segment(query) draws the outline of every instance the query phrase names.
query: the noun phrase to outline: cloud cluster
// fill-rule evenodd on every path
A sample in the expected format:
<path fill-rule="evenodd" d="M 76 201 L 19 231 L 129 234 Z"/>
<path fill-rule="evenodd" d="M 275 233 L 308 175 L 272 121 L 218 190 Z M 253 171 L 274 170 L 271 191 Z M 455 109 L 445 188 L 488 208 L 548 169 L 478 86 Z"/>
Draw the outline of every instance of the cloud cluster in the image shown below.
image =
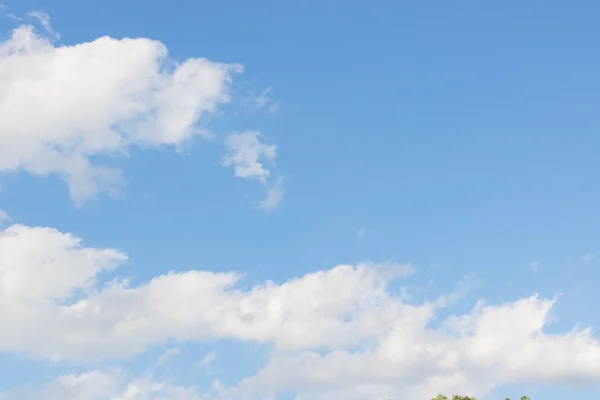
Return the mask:
<path fill-rule="evenodd" d="M 522 382 L 559 382 L 581 384 L 600 382 L 600 344 L 587 327 L 551 335 L 546 329 L 555 300 L 533 296 L 495 305 L 480 301 L 470 312 L 441 318 L 441 311 L 466 289 L 417 304 L 406 300 L 402 290 L 390 291 L 390 283 L 415 272 L 411 264 L 375 263 L 340 265 L 277 283 L 267 281 L 248 286 L 240 273 L 193 270 L 159 275 L 135 286 L 117 272 L 129 259 L 120 249 L 87 247 L 81 238 L 52 228 L 17 224 L 1 227 L 11 220 L 0 210 L 0 353 L 85 366 L 89 371 L 61 375 L 30 395 L 8 391 L 2 399 L 84 400 L 159 400 L 264 399 L 291 392 L 300 400 L 401 398 L 412 400 L 428 398 L 438 392 L 469 391 L 477 396 L 501 385 Z M 97 156 L 123 155 L 132 147 L 181 146 L 202 132 L 201 118 L 229 100 L 231 77 L 240 67 L 197 58 L 178 63 L 168 57 L 165 46 L 155 40 L 102 38 L 73 46 L 55 46 L 51 41 L 36 34 L 31 26 L 20 26 L 0 46 L 0 172 L 24 170 L 38 175 L 57 174 L 67 182 L 73 199 L 80 203 L 102 191 L 115 191 L 122 182 L 120 171 L 97 161 Z M 171 341 L 180 343 L 223 340 L 257 343 L 272 349 L 263 368 L 228 388 L 216 381 L 207 391 L 154 378 L 151 373 L 136 375 L 104 365 L 144 353 L 149 347 Z M 283 196 L 282 179 L 274 179 L 267 164 L 276 158 L 276 146 L 262 142 L 258 132 L 240 132 L 226 137 L 223 165 L 233 168 L 235 177 L 258 180 L 268 192 L 260 207 L 275 208 Z M 32 13 L 51 36 L 54 32 L 46 14 Z M 156 361 L 159 366 L 180 353 L 177 347 L 167 351 Z M 206 369 L 217 356 L 213 351 L 197 362 Z M 582 262 L 591 262 L 595 258 L 586 256 Z"/>
<path fill-rule="evenodd" d="M 148 346 L 168 339 L 195 340 L 226 338 L 273 343 L 280 348 L 295 349 L 319 347 L 336 348 L 355 345 L 387 328 L 401 315 L 411 312 L 411 307 L 392 302 L 384 289 L 388 280 L 411 269 L 407 266 L 362 264 L 356 267 L 339 266 L 329 271 L 320 271 L 279 285 L 269 282 L 254 287 L 248 292 L 235 288 L 242 276 L 236 273 L 216 273 L 203 271 L 164 274 L 141 286 L 132 287 L 124 280 L 113 280 L 102 286 L 95 285 L 100 274 L 113 269 L 127 260 L 127 255 L 113 249 L 99 249 L 82 247 L 80 239 L 53 229 L 12 225 L 0 233 L 0 292 L 3 304 L 10 305 L 0 309 L 0 319 L 13 322 L 0 333 L 0 351 L 26 353 L 55 360 L 76 359 L 81 361 L 125 357 L 141 352 Z M 43 326 L 47 336 L 46 340 L 40 342 L 37 335 Z"/>
<path fill-rule="evenodd" d="M 259 374 L 240 383 L 240 390 L 268 395 L 292 388 L 308 398 L 339 399 L 355 399 L 391 397 L 417 399 L 431 398 L 436 392 L 483 394 L 503 384 L 538 382 L 573 384 L 597 383 L 600 379 L 600 343 L 593 338 L 589 329 L 574 330 L 564 334 L 552 335 L 544 333 L 543 329 L 548 320 L 548 314 L 554 302 L 534 296 L 495 307 L 480 302 L 471 313 L 446 319 L 440 329 L 427 329 L 431 316 L 423 313 L 410 320 L 400 321 L 381 338 L 374 346 L 356 351 L 341 350 L 327 353 L 309 352 L 274 357 Z"/>
<path fill-rule="evenodd" d="M 102 191 L 116 191 L 122 182 L 120 171 L 91 161 L 94 156 L 124 155 L 132 146 L 180 146 L 203 131 L 198 124 L 204 115 L 215 112 L 218 105 L 230 101 L 229 88 L 232 74 L 241 70 L 241 66 L 217 63 L 201 58 L 194 58 L 178 63 L 168 57 L 167 49 L 162 43 L 147 39 L 117 39 L 105 37 L 72 46 L 54 46 L 47 38 L 36 35 L 32 26 L 24 25 L 14 30 L 10 38 L 0 44 L 0 172 L 22 170 L 39 175 L 58 174 L 68 183 L 72 198 L 77 202 L 82 202 Z M 41 21 L 46 29 L 51 29 L 47 15 L 35 13 L 31 15 Z"/>
<path fill-rule="evenodd" d="M 280 284 L 267 281 L 244 290 L 239 287 L 241 274 L 203 271 L 164 274 L 137 286 L 131 286 L 122 278 L 100 282 L 100 276 L 126 262 L 127 256 L 118 250 L 85 247 L 80 239 L 53 229 L 12 225 L 0 233 L 0 317 L 5 323 L 0 336 L 0 351 L 59 361 L 64 360 L 87 363 L 109 358 L 118 359 L 141 353 L 149 346 L 173 339 L 184 343 L 227 338 L 273 345 L 276 351 L 265 367 L 254 376 L 245 379 L 227 392 L 230 398 L 260 398 L 291 390 L 316 399 L 362 399 L 368 397 L 400 395 L 413 400 L 441 390 L 470 390 L 478 395 L 502 384 L 524 381 L 600 382 L 600 345 L 588 329 L 579 329 L 561 334 L 549 334 L 544 332 L 554 300 L 540 298 L 536 295 L 505 304 L 491 305 L 481 302 L 469 313 L 445 318 L 437 329 L 429 327 L 446 300 L 409 305 L 387 289 L 390 282 L 413 273 L 411 265 L 379 264 L 344 265 L 307 274 Z M 71 376 L 55 384 L 68 386 L 80 381 Z"/>

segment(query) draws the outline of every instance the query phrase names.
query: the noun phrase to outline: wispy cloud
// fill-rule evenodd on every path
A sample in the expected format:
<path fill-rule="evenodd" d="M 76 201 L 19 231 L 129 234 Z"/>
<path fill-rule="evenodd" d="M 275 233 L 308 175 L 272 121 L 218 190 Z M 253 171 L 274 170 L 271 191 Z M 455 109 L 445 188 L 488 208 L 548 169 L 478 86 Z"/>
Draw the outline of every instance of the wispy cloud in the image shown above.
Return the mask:
<path fill-rule="evenodd" d="M 358 239 L 362 239 L 367 236 L 369 235 L 373 235 L 375 232 L 375 230 L 371 229 L 366 226 L 362 226 L 356 231 L 356 235 Z"/>
<path fill-rule="evenodd" d="M 591 253 L 586 253 L 580 257 L 580 261 L 584 264 L 590 264 L 596 260 L 597 258 L 597 256 L 595 254 Z"/>
<path fill-rule="evenodd" d="M 282 183 L 283 179 L 280 178 L 271 186 L 266 187 L 266 196 L 263 200 L 259 202 L 259 208 L 263 210 L 268 211 L 276 209 L 282 200 L 285 193 Z"/>
<path fill-rule="evenodd" d="M 1 210 L 0 211 L 0 226 L 7 222 L 10 222 L 12 219 L 5 211 Z"/>
<path fill-rule="evenodd" d="M 49 15 L 43 12 L 34 11 L 27 14 L 27 15 L 37 20 L 44 30 L 56 40 L 60 40 L 60 34 L 53 29 L 51 25 Z"/>
<path fill-rule="evenodd" d="M 367 231 L 366 227 L 362 226 L 364 227 L 360 227 L 357 231 L 356 234 L 359 239 L 363 238 Z"/>
<path fill-rule="evenodd" d="M 178 347 L 174 347 L 174 348 L 167 349 L 159 358 L 158 360 L 158 364 L 161 365 L 165 363 L 168 360 L 179 355 L 181 352 L 179 348 Z"/>
<path fill-rule="evenodd" d="M 539 261 L 532 261 L 529 263 L 529 267 L 533 270 L 535 271 L 539 269 L 540 264 Z"/>
<path fill-rule="evenodd" d="M 269 106 L 268 111 L 269 114 L 277 114 L 279 111 L 280 107 L 280 103 L 281 102 L 278 101 L 274 102 Z"/>
<path fill-rule="evenodd" d="M 274 114 L 278 113 L 280 106 L 280 102 L 272 99 L 269 95 L 273 90 L 273 87 L 268 87 L 259 94 L 259 95 L 251 97 L 251 101 L 257 109 L 262 109 L 266 108 L 269 114 Z"/>
<path fill-rule="evenodd" d="M 0 13 L 1 11 L 3 15 L 8 18 L 17 21 L 22 21 L 22 18 L 21 18 L 10 12 L 8 12 L 8 7 L 4 4 L 0 3 Z"/>
<path fill-rule="evenodd" d="M 198 364 L 198 367 L 202 369 L 207 369 L 213 363 L 216 358 L 216 352 L 217 351 L 213 350 L 205 356 L 202 359 Z"/>
<path fill-rule="evenodd" d="M 447 295 L 440 296 L 434 303 L 437 307 L 446 307 L 454 303 L 467 295 L 471 291 L 475 289 L 480 286 L 482 282 L 481 278 L 474 274 L 466 274 L 455 286 L 455 290 Z"/>

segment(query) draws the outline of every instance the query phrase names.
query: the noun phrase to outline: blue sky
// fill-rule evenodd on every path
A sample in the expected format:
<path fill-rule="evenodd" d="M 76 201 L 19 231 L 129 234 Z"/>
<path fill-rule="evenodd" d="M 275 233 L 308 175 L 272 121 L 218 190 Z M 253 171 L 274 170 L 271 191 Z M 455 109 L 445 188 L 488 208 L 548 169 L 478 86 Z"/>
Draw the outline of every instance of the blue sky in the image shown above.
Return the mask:
<path fill-rule="evenodd" d="M 598 398 L 600 347 L 594 332 L 600 323 L 595 282 L 599 282 L 599 148 L 600 58 L 594 50 L 599 6 L 592 2 L 465 2 L 442 4 L 375 2 L 187 2 L 7 0 L 0 13 L 0 207 L 6 214 L 0 244 L 0 271 L 4 272 L 2 321 L 13 327 L 0 342 L 0 387 L 10 398 L 89 399 L 232 399 L 236 398 L 327 399 L 425 398 L 431 391 L 465 390 L 488 400 L 528 392 L 533 399 Z M 592 333 L 572 334 L 573 327 L 592 327 Z M 106 388 L 92 396 L 82 385 Z M 466 319 L 481 329 L 463 331 Z"/>

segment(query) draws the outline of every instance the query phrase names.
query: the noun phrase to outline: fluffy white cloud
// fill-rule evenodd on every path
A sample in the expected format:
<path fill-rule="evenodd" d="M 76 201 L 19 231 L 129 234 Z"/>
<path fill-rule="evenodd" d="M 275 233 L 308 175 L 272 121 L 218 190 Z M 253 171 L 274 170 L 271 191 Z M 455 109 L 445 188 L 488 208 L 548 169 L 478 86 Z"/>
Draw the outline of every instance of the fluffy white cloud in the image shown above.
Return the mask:
<path fill-rule="evenodd" d="M 449 318 L 440 329 L 428 329 L 429 315 L 424 313 L 411 320 L 400 321 L 373 346 L 357 351 L 338 350 L 324 354 L 313 352 L 277 356 L 257 375 L 240 383 L 237 390 L 266 396 L 284 390 L 293 390 L 303 394 L 302 399 L 336 399 L 395 398 L 420 399 L 430 398 L 439 392 L 454 393 L 469 393 L 479 396 L 502 384 L 525 382 L 546 382 L 580 384 L 600 383 L 600 343 L 592 337 L 589 329 L 571 331 L 565 334 L 545 334 L 543 329 L 554 301 L 535 296 L 500 306 L 491 306 L 481 302 L 470 314 Z"/>
<path fill-rule="evenodd" d="M 83 248 L 79 239 L 52 229 L 12 225 L 0 234 L 0 264 L 2 305 L 0 319 L 12 322 L 0 334 L 0 349 L 6 352 L 23 352 L 56 360 L 65 359 L 91 360 L 107 357 L 123 357 L 141 352 L 149 345 L 171 338 L 182 340 L 197 340 L 228 337 L 243 340 L 275 343 L 280 348 L 342 347 L 356 345 L 362 340 L 376 335 L 404 314 L 414 313 L 413 307 L 394 303 L 385 291 L 385 285 L 391 279 L 412 270 L 409 266 L 363 264 L 356 267 L 340 266 L 328 271 L 321 271 L 278 285 L 271 282 L 256 286 L 249 291 L 241 291 L 234 286 L 241 278 L 240 274 L 193 271 L 162 275 L 141 286 L 131 287 L 124 281 L 113 281 L 95 290 L 94 285 L 99 273 L 113 268 L 127 259 L 125 255 L 113 249 Z M 38 335 L 42 326 L 47 337 L 41 342 Z"/>
<path fill-rule="evenodd" d="M 68 234 L 63 234 L 51 228 L 31 228 L 21 225 L 13 225 L 0 232 L 0 272 L 2 278 L 0 282 L 1 294 L 4 304 L 11 301 L 18 302 L 25 299 L 29 302 L 38 301 L 44 302 L 68 300 L 77 289 L 87 290 L 93 286 L 95 277 L 103 270 L 111 270 L 119 263 L 126 260 L 126 255 L 110 249 L 102 250 L 81 247 L 81 240 Z"/>
<path fill-rule="evenodd" d="M 271 344 L 274 349 L 262 370 L 227 389 L 217 382 L 207 391 L 153 379 L 151 371 L 135 377 L 117 368 L 61 375 L 30 396 L 22 392 L 6 393 L 3 399 L 84 400 L 188 400 L 269 398 L 283 392 L 297 392 L 297 400 L 389 398 L 426 399 L 438 392 L 465 392 L 481 395 L 500 385 L 522 382 L 600 383 L 600 344 L 589 329 L 581 328 L 559 334 L 545 332 L 555 300 L 534 296 L 495 306 L 481 301 L 468 313 L 448 317 L 432 326 L 440 308 L 448 305 L 465 290 L 417 305 L 408 302 L 405 289 L 392 294 L 387 287 L 392 280 L 412 274 L 411 265 L 363 263 L 355 266 L 341 265 L 276 284 L 269 281 L 241 290 L 242 274 L 193 271 L 160 275 L 148 282 L 132 287 L 125 278 L 105 279 L 129 259 L 118 249 L 86 248 L 81 239 L 55 229 L 14 224 L 0 230 L 0 352 L 59 362 L 86 363 L 126 358 L 171 340 L 181 343 L 225 339 Z M 133 146 L 180 146 L 203 132 L 199 124 L 206 113 L 214 113 L 220 104 L 228 102 L 231 75 L 242 68 L 194 57 L 179 64 L 169 58 L 165 46 L 156 40 L 102 38 L 73 46 L 55 46 L 52 41 L 36 34 L 32 26 L 19 26 L 0 46 L 0 173 L 21 170 L 40 175 L 57 174 L 67 181 L 72 198 L 80 203 L 102 191 L 115 191 L 122 184 L 121 171 L 97 163 L 97 156 L 125 155 Z M 258 132 L 243 132 L 226 136 L 223 166 L 232 167 L 236 177 L 258 180 L 267 192 L 259 207 L 267 210 L 276 208 L 284 194 L 282 179 L 273 179 L 268 164 L 276 159 L 276 145 L 263 143 Z M 53 39 L 59 39 L 46 13 L 29 13 Z M 256 105 L 275 112 L 278 104 L 269 99 L 269 88 L 255 99 Z M 177 346 L 164 352 L 156 364 L 161 365 L 181 352 Z M 213 350 L 196 364 L 207 369 L 217 356 Z M 597 258 L 589 253 L 580 259 L 589 264 Z M 0 225 L 11 220 L 0 210 Z"/>
<path fill-rule="evenodd" d="M 271 172 L 261 163 L 261 159 L 268 161 L 272 161 L 276 155 L 276 146 L 263 143 L 259 140 L 260 133 L 256 132 L 243 132 L 239 133 L 231 134 L 225 138 L 225 144 L 227 152 L 223 159 L 223 165 L 227 167 L 233 167 L 235 176 L 241 178 L 253 178 L 265 183 Z"/>
<path fill-rule="evenodd" d="M 271 175 L 271 171 L 263 165 L 264 162 L 274 161 L 276 154 L 276 146 L 260 142 L 260 133 L 250 131 L 248 132 L 236 133 L 228 135 L 225 139 L 226 153 L 223 159 L 223 166 L 233 168 L 236 177 L 247 179 L 256 179 L 264 186 L 267 192 L 266 198 L 259 203 L 259 208 L 269 210 L 276 208 L 282 199 L 284 192 L 281 179 L 276 180 L 274 183 L 269 184 L 268 179 Z"/>
<path fill-rule="evenodd" d="M 35 34 L 33 27 L 24 24 L 13 31 L 11 37 L 0 43 L 0 158 L 0 172 L 23 170 L 39 175 L 58 174 L 68 182 L 71 195 L 76 202 L 81 202 L 101 191 L 115 191 L 122 182 L 120 171 L 92 162 L 91 156 L 123 155 L 133 146 L 181 145 L 191 138 L 203 132 L 197 125 L 204 114 L 214 112 L 219 104 L 228 102 L 231 74 L 241 70 L 239 66 L 216 63 L 202 58 L 189 59 L 181 63 L 169 59 L 166 48 L 162 43 L 147 39 L 116 39 L 105 37 L 72 46 L 55 46 L 47 39 Z M 51 29 L 47 15 L 35 14 L 44 26 Z"/>
<path fill-rule="evenodd" d="M 446 305 L 451 296 L 417 305 L 407 303 L 386 289 L 390 280 L 413 273 L 410 265 L 380 264 L 343 265 L 330 269 L 307 274 L 280 284 L 266 282 L 245 290 L 237 288 L 240 274 L 197 271 L 162 275 L 134 288 L 120 279 L 98 286 L 99 275 L 126 261 L 126 255 L 116 250 L 84 247 L 78 238 L 52 229 L 11 225 L 0 234 L 0 318 L 4 323 L 0 335 L 0 351 L 60 360 L 85 361 L 126 357 L 144 351 L 147 346 L 173 339 L 184 342 L 226 338 L 275 344 L 276 351 L 263 369 L 227 391 L 226 398 L 262 398 L 291 389 L 301 394 L 300 399 L 359 399 L 389 396 L 420 400 L 439 391 L 466 391 L 479 395 L 503 384 L 524 381 L 581 383 L 600 382 L 600 345 L 588 329 L 578 329 L 561 334 L 549 334 L 543 331 L 555 300 L 535 296 L 500 305 L 490 305 L 480 301 L 470 313 L 447 318 L 436 328 L 430 327 L 439 307 Z M 197 391 L 138 379 L 131 383 L 115 383 L 99 371 L 84 375 L 68 375 L 51 384 L 43 393 L 74 393 L 60 399 L 201 399 Z M 99 380 L 98 387 L 111 395 L 97 397 L 88 390 L 93 380 Z"/>

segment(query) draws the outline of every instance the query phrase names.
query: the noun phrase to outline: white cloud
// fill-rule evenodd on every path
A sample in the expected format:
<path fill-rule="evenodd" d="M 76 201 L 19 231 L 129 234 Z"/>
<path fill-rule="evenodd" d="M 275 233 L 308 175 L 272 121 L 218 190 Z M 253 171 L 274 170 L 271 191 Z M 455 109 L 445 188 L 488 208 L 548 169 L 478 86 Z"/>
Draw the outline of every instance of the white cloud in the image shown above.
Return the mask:
<path fill-rule="evenodd" d="M 91 157 L 101 155 L 123 155 L 133 146 L 180 146 L 193 137 L 202 133 L 198 123 L 206 113 L 213 113 L 219 104 L 228 102 L 231 74 L 241 70 L 240 66 L 215 63 L 206 59 L 196 58 L 177 63 L 169 59 L 166 48 L 162 43 L 147 39 L 116 39 L 105 37 L 73 46 L 55 46 L 47 39 L 36 35 L 31 26 L 23 25 L 13 31 L 11 37 L 0 44 L 0 155 L 0 172 L 22 170 L 39 175 L 58 174 L 68 183 L 72 199 L 80 203 L 102 191 L 114 192 L 123 184 L 120 171 L 91 161 Z M 40 21 L 47 21 L 42 14 L 35 14 Z"/>
<path fill-rule="evenodd" d="M 48 400 L 190 400 L 263 398 L 289 391 L 297 393 L 297 400 L 388 398 L 425 399 L 439 392 L 467 391 L 480 396 L 500 385 L 524 382 L 544 382 L 574 384 L 600 383 L 600 344 L 589 328 L 549 334 L 545 331 L 555 299 L 543 299 L 536 295 L 495 306 L 481 301 L 469 312 L 439 319 L 439 309 L 450 305 L 479 281 L 467 275 L 455 292 L 415 305 L 410 298 L 410 287 L 391 292 L 387 286 L 395 279 L 415 272 L 410 264 L 370 263 L 337 266 L 278 283 L 267 281 L 242 290 L 240 274 L 196 270 L 160 275 L 135 287 L 120 277 L 105 283 L 105 276 L 127 262 L 128 256 L 119 250 L 86 247 L 80 238 L 54 229 L 15 224 L 0 230 L 0 353 L 75 363 L 89 363 L 132 356 L 171 340 L 180 343 L 224 339 L 271 344 L 274 348 L 262 370 L 226 390 L 216 381 L 207 392 L 152 378 L 151 373 L 133 376 L 117 368 L 98 369 L 59 376 L 29 398 Z M 199 121 L 229 99 L 230 76 L 241 68 L 196 58 L 175 64 L 161 43 L 146 39 L 114 39 L 106 37 L 74 46 L 54 46 L 51 41 L 35 34 L 31 26 L 20 26 L 0 48 L 0 173 L 21 170 L 40 175 L 57 174 L 67 181 L 72 198 L 79 203 L 103 191 L 115 191 L 122 183 L 120 171 L 92 161 L 97 156 L 124 154 L 134 146 L 180 146 L 201 133 Z M 274 181 L 266 164 L 276 159 L 276 146 L 260 142 L 257 131 L 228 135 L 223 165 L 233 167 L 236 177 L 259 180 L 268 194 L 258 207 L 275 209 L 284 194 L 281 178 Z M 30 13 L 52 37 L 58 38 L 46 13 Z M 270 87 L 256 99 L 257 105 L 275 111 L 279 104 L 268 98 Z M 178 347 L 167 349 L 158 360 L 159 365 L 181 353 Z M 202 368 L 209 367 L 217 355 L 213 350 L 197 363 Z M 597 256 L 586 253 L 580 261 L 590 264 Z M 28 396 L 7 394 L 2 399 L 24 399 Z M 0 210 L 0 224 L 11 219 Z M 360 239 L 367 231 L 363 227 L 356 233 Z"/>
<path fill-rule="evenodd" d="M 274 344 L 275 351 L 263 370 L 239 383 L 231 392 L 260 398 L 284 391 L 295 391 L 310 399 L 360 399 L 385 395 L 408 399 L 427 398 L 434 392 L 462 390 L 479 396 L 500 385 L 522 382 L 600 383 L 600 345 L 588 328 L 550 334 L 543 331 L 555 301 L 534 296 L 499 305 L 491 305 L 481 302 L 469 313 L 446 318 L 431 326 L 439 308 L 447 306 L 478 281 L 468 276 L 455 293 L 421 304 L 408 304 L 386 288 L 395 277 L 410 275 L 414 270 L 410 265 L 380 264 L 343 265 L 330 269 L 307 274 L 280 284 L 265 282 L 244 290 L 238 288 L 240 274 L 193 271 L 162 275 L 138 286 L 131 286 L 121 279 L 98 286 L 98 275 L 126 261 L 126 255 L 116 250 L 84 247 L 79 238 L 51 229 L 12 225 L 0 234 L 0 318 L 4 323 L 0 341 L 0 352 L 79 362 L 126 357 L 143 352 L 149 346 L 171 340 L 189 342 L 223 338 Z M 167 398 L 171 386 L 139 380 L 135 384 L 113 385 L 101 375 L 94 375 L 106 392 L 114 391 L 114 399 Z M 86 388 L 86 374 L 61 379 L 61 387 L 67 387 L 77 399 L 96 399 Z M 195 391 L 178 387 L 180 393 L 198 397 Z"/>
<path fill-rule="evenodd" d="M 261 160 L 272 161 L 276 155 L 276 146 L 262 143 L 259 139 L 260 133 L 256 132 L 244 132 L 240 133 L 231 134 L 225 138 L 225 144 L 227 151 L 223 159 L 223 165 L 226 167 L 233 167 L 235 176 L 240 178 L 257 179 L 264 184 L 270 175 L 270 170 L 265 168 Z"/>
<path fill-rule="evenodd" d="M 37 20 L 46 32 L 50 35 L 56 40 L 60 39 L 60 34 L 53 29 L 50 22 L 50 18 L 48 14 L 43 12 L 35 11 L 33 12 L 29 12 L 27 15 Z"/>
<path fill-rule="evenodd" d="M 460 392 L 480 396 L 494 388 L 504 384 L 530 382 L 589 384 L 600 382 L 600 343 L 592 338 L 590 330 L 576 330 L 563 334 L 544 334 L 543 329 L 554 301 L 535 296 L 499 306 L 491 306 L 481 302 L 470 314 L 448 318 L 440 329 L 428 329 L 427 324 L 432 315 L 417 312 L 412 319 L 401 320 L 371 347 L 357 351 L 338 350 L 322 354 L 314 352 L 275 356 L 260 373 L 238 384 L 238 391 L 267 396 L 285 390 L 296 391 L 303 394 L 302 399 L 339 399 L 390 398 L 423 399 L 432 397 L 439 392 L 453 393 Z"/>
<path fill-rule="evenodd" d="M 88 290 L 94 286 L 95 279 L 100 272 L 114 269 L 119 264 L 124 262 L 127 258 L 124 254 L 112 249 L 95 249 L 83 247 L 80 239 L 68 234 L 64 234 L 50 228 L 32 228 L 21 225 L 13 225 L 0 231 L 0 271 L 2 278 L 0 282 L 0 297 L 5 301 L 14 301 L 17 307 L 21 301 L 25 304 L 33 304 L 39 301 L 45 304 L 49 301 L 63 301 L 68 299 L 78 290 Z M 10 307 L 2 309 L 6 311 L 15 311 Z M 12 314 L 4 317 L 12 318 Z"/>
<path fill-rule="evenodd" d="M 47 228 L 32 228 L 14 224 L 0 234 L 0 293 L 8 307 L 0 308 L 0 319 L 10 323 L 0 336 L 0 351 L 22 353 L 53 359 L 95 360 L 110 357 L 125 357 L 142 352 L 148 346 L 169 339 L 198 341 L 213 338 L 230 338 L 248 341 L 271 342 L 280 348 L 337 348 L 356 344 L 388 327 L 407 306 L 394 303 L 385 292 L 386 281 L 413 270 L 408 266 L 363 264 L 356 267 L 340 266 L 328 271 L 321 271 L 278 285 L 269 282 L 254 287 L 249 291 L 241 291 L 234 286 L 241 278 L 240 274 L 193 271 L 162 275 L 141 286 L 131 287 L 124 281 L 114 281 L 95 290 L 93 286 L 100 272 L 112 269 L 127 259 L 124 254 L 112 249 L 84 248 L 78 238 Z M 43 328 L 45 340 L 39 340 L 38 334 Z"/>
<path fill-rule="evenodd" d="M 275 183 L 268 183 L 272 172 L 263 164 L 274 160 L 276 156 L 276 146 L 260 142 L 260 133 L 251 131 L 246 132 L 229 134 L 225 139 L 226 153 L 222 161 L 223 166 L 233 168 L 235 177 L 249 179 L 256 179 L 264 186 L 267 191 L 266 198 L 259 203 L 259 208 L 266 210 L 271 210 L 277 207 L 283 198 L 284 190 L 282 186 L 282 179 L 275 180 Z"/>

